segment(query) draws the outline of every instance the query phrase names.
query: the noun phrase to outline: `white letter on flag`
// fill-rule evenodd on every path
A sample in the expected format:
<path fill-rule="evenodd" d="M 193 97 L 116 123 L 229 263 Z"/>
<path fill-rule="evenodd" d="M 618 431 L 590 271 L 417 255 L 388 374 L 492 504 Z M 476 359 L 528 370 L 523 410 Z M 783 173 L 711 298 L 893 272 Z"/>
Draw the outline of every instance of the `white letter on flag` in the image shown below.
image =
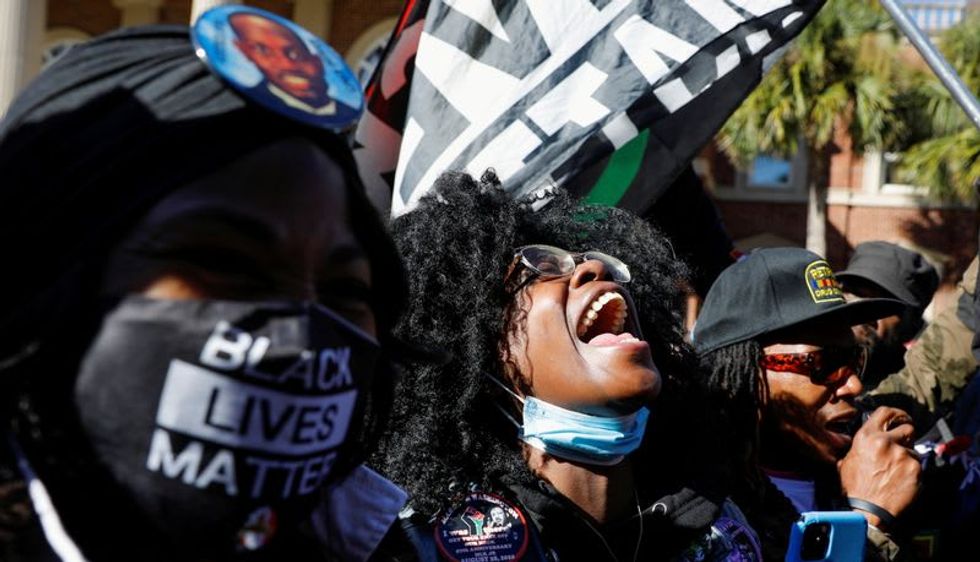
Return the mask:
<path fill-rule="evenodd" d="M 526 113 L 547 135 L 553 135 L 569 121 L 583 127 L 589 126 L 609 114 L 610 109 L 591 97 L 607 78 L 606 74 L 591 64 L 586 62 L 565 78 L 530 108 Z"/>
<path fill-rule="evenodd" d="M 697 52 L 697 47 L 673 35 L 634 15 L 627 19 L 620 28 L 615 31 L 614 36 L 621 45 L 633 63 L 651 85 L 668 73 L 669 69 L 667 65 L 657 53 L 660 53 L 679 63 L 685 62 Z"/>

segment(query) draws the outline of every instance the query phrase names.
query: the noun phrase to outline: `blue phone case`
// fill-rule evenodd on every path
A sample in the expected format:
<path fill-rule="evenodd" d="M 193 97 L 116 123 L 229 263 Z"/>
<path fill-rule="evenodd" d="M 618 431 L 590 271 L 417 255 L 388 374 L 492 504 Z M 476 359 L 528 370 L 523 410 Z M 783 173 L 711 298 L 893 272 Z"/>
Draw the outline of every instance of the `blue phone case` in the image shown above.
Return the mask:
<path fill-rule="evenodd" d="M 785 558 L 785 562 L 859 562 L 863 560 L 867 526 L 867 522 L 864 516 L 858 513 L 847 511 L 812 511 L 802 513 L 800 518 L 792 525 L 789 547 Z M 822 550 L 825 546 L 825 551 L 821 553 L 813 553 L 815 546 Z M 808 536 L 807 528 L 811 526 L 815 526 Z M 823 534 L 821 530 L 828 531 Z"/>

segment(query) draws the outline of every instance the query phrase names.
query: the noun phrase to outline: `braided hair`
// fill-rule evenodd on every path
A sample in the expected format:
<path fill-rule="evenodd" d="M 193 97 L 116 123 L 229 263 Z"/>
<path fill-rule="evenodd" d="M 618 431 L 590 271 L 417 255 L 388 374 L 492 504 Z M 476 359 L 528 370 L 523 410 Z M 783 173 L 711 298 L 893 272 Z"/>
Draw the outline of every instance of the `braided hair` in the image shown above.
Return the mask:
<path fill-rule="evenodd" d="M 761 346 L 757 340 L 749 340 L 725 346 L 701 356 L 701 364 L 703 375 L 701 382 L 714 409 L 721 418 L 720 430 L 724 432 L 724 438 L 720 441 L 726 445 L 728 459 L 735 461 L 729 473 L 734 481 L 746 484 L 753 488 L 759 484 L 755 468 L 758 464 L 759 434 L 757 416 L 764 406 L 767 392 L 766 380 L 759 366 L 763 355 Z"/>
<path fill-rule="evenodd" d="M 790 525 L 797 517 L 797 511 L 788 498 L 773 485 L 762 471 L 759 459 L 760 433 L 758 416 L 766 406 L 768 393 L 767 379 L 760 365 L 763 355 L 763 345 L 759 340 L 751 339 L 719 348 L 701 356 L 702 385 L 714 412 L 719 416 L 719 442 L 723 443 L 722 456 L 732 462 L 719 473 L 725 478 L 724 489 L 729 490 L 734 501 L 743 510 L 751 525 L 762 538 L 764 559 L 780 559 L 786 551 Z"/>

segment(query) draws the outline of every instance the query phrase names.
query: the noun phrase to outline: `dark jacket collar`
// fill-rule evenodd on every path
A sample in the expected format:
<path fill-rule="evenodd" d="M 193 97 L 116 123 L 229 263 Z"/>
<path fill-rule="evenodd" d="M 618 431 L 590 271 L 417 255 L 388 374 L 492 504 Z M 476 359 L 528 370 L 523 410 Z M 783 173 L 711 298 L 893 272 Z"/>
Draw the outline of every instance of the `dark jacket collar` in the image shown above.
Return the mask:
<path fill-rule="evenodd" d="M 501 481 L 507 494 L 524 508 L 547 547 L 555 549 L 563 560 L 572 552 L 575 560 L 613 560 L 611 549 L 618 560 L 632 560 L 640 527 L 640 513 L 625 520 L 600 525 L 586 513 L 542 479 L 529 484 L 505 478 Z M 643 538 L 640 559 L 649 560 L 671 558 L 695 539 L 719 516 L 721 504 L 689 488 L 683 488 L 678 491 L 659 497 L 656 501 L 641 501 Z"/>

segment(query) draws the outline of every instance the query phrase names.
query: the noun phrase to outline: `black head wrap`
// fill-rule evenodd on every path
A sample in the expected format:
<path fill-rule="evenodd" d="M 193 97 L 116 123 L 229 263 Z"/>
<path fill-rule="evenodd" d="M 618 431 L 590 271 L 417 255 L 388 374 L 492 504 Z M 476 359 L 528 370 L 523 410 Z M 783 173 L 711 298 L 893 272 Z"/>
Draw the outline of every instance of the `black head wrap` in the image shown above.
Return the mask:
<path fill-rule="evenodd" d="M 217 77 L 195 55 L 186 26 L 155 26 L 118 31 L 75 48 L 44 72 L 12 105 L 0 126 L 0 251 L 6 267 L 0 282 L 0 349 L 5 355 L 44 328 L 31 320 L 49 321 L 51 305 L 65 297 L 63 284 L 70 273 L 99 256 L 157 201 L 181 185 L 224 166 L 252 150 L 287 137 L 304 136 L 320 146 L 344 170 L 350 193 L 354 229 L 368 247 L 376 281 L 402 278 L 383 269 L 395 261 L 393 248 L 377 233 L 384 231 L 367 201 L 349 147 L 341 136 L 292 121 L 246 101 Z M 382 327 L 390 325 L 388 317 L 398 304 L 390 302 L 375 308 Z M 377 292 L 400 302 L 403 293 L 399 285 Z"/>
<path fill-rule="evenodd" d="M 109 252 L 152 206 L 171 192 L 259 148 L 286 138 L 303 137 L 318 145 L 345 172 L 352 228 L 371 260 L 374 293 L 384 300 L 374 304 L 380 338 L 385 344 L 406 292 L 401 264 L 382 223 L 365 196 L 349 146 L 341 135 L 294 122 L 248 101 L 214 75 L 195 55 L 187 27 L 155 26 L 117 31 L 72 49 L 34 81 L 11 106 L 0 126 L 0 250 L 4 265 L 0 285 L 0 410 L 42 477 L 49 476 L 51 494 L 78 498 L 60 510 L 71 532 L 84 540 L 86 535 L 111 533 L 112 545 L 86 544 L 97 554 L 104 547 L 117 554 L 128 546 L 153 544 L 127 506 L 127 499 L 114 490 L 80 438 L 70 393 L 73 374 L 106 309 L 99 295 L 102 267 Z M 372 421 L 357 438 L 368 444 L 383 424 L 390 400 L 391 379 L 377 376 L 369 404 Z M 115 517 L 90 517 L 95 502 L 100 513 L 114 513 Z M 144 550 L 144 558 L 167 557 L 166 550 L 153 554 Z"/>

